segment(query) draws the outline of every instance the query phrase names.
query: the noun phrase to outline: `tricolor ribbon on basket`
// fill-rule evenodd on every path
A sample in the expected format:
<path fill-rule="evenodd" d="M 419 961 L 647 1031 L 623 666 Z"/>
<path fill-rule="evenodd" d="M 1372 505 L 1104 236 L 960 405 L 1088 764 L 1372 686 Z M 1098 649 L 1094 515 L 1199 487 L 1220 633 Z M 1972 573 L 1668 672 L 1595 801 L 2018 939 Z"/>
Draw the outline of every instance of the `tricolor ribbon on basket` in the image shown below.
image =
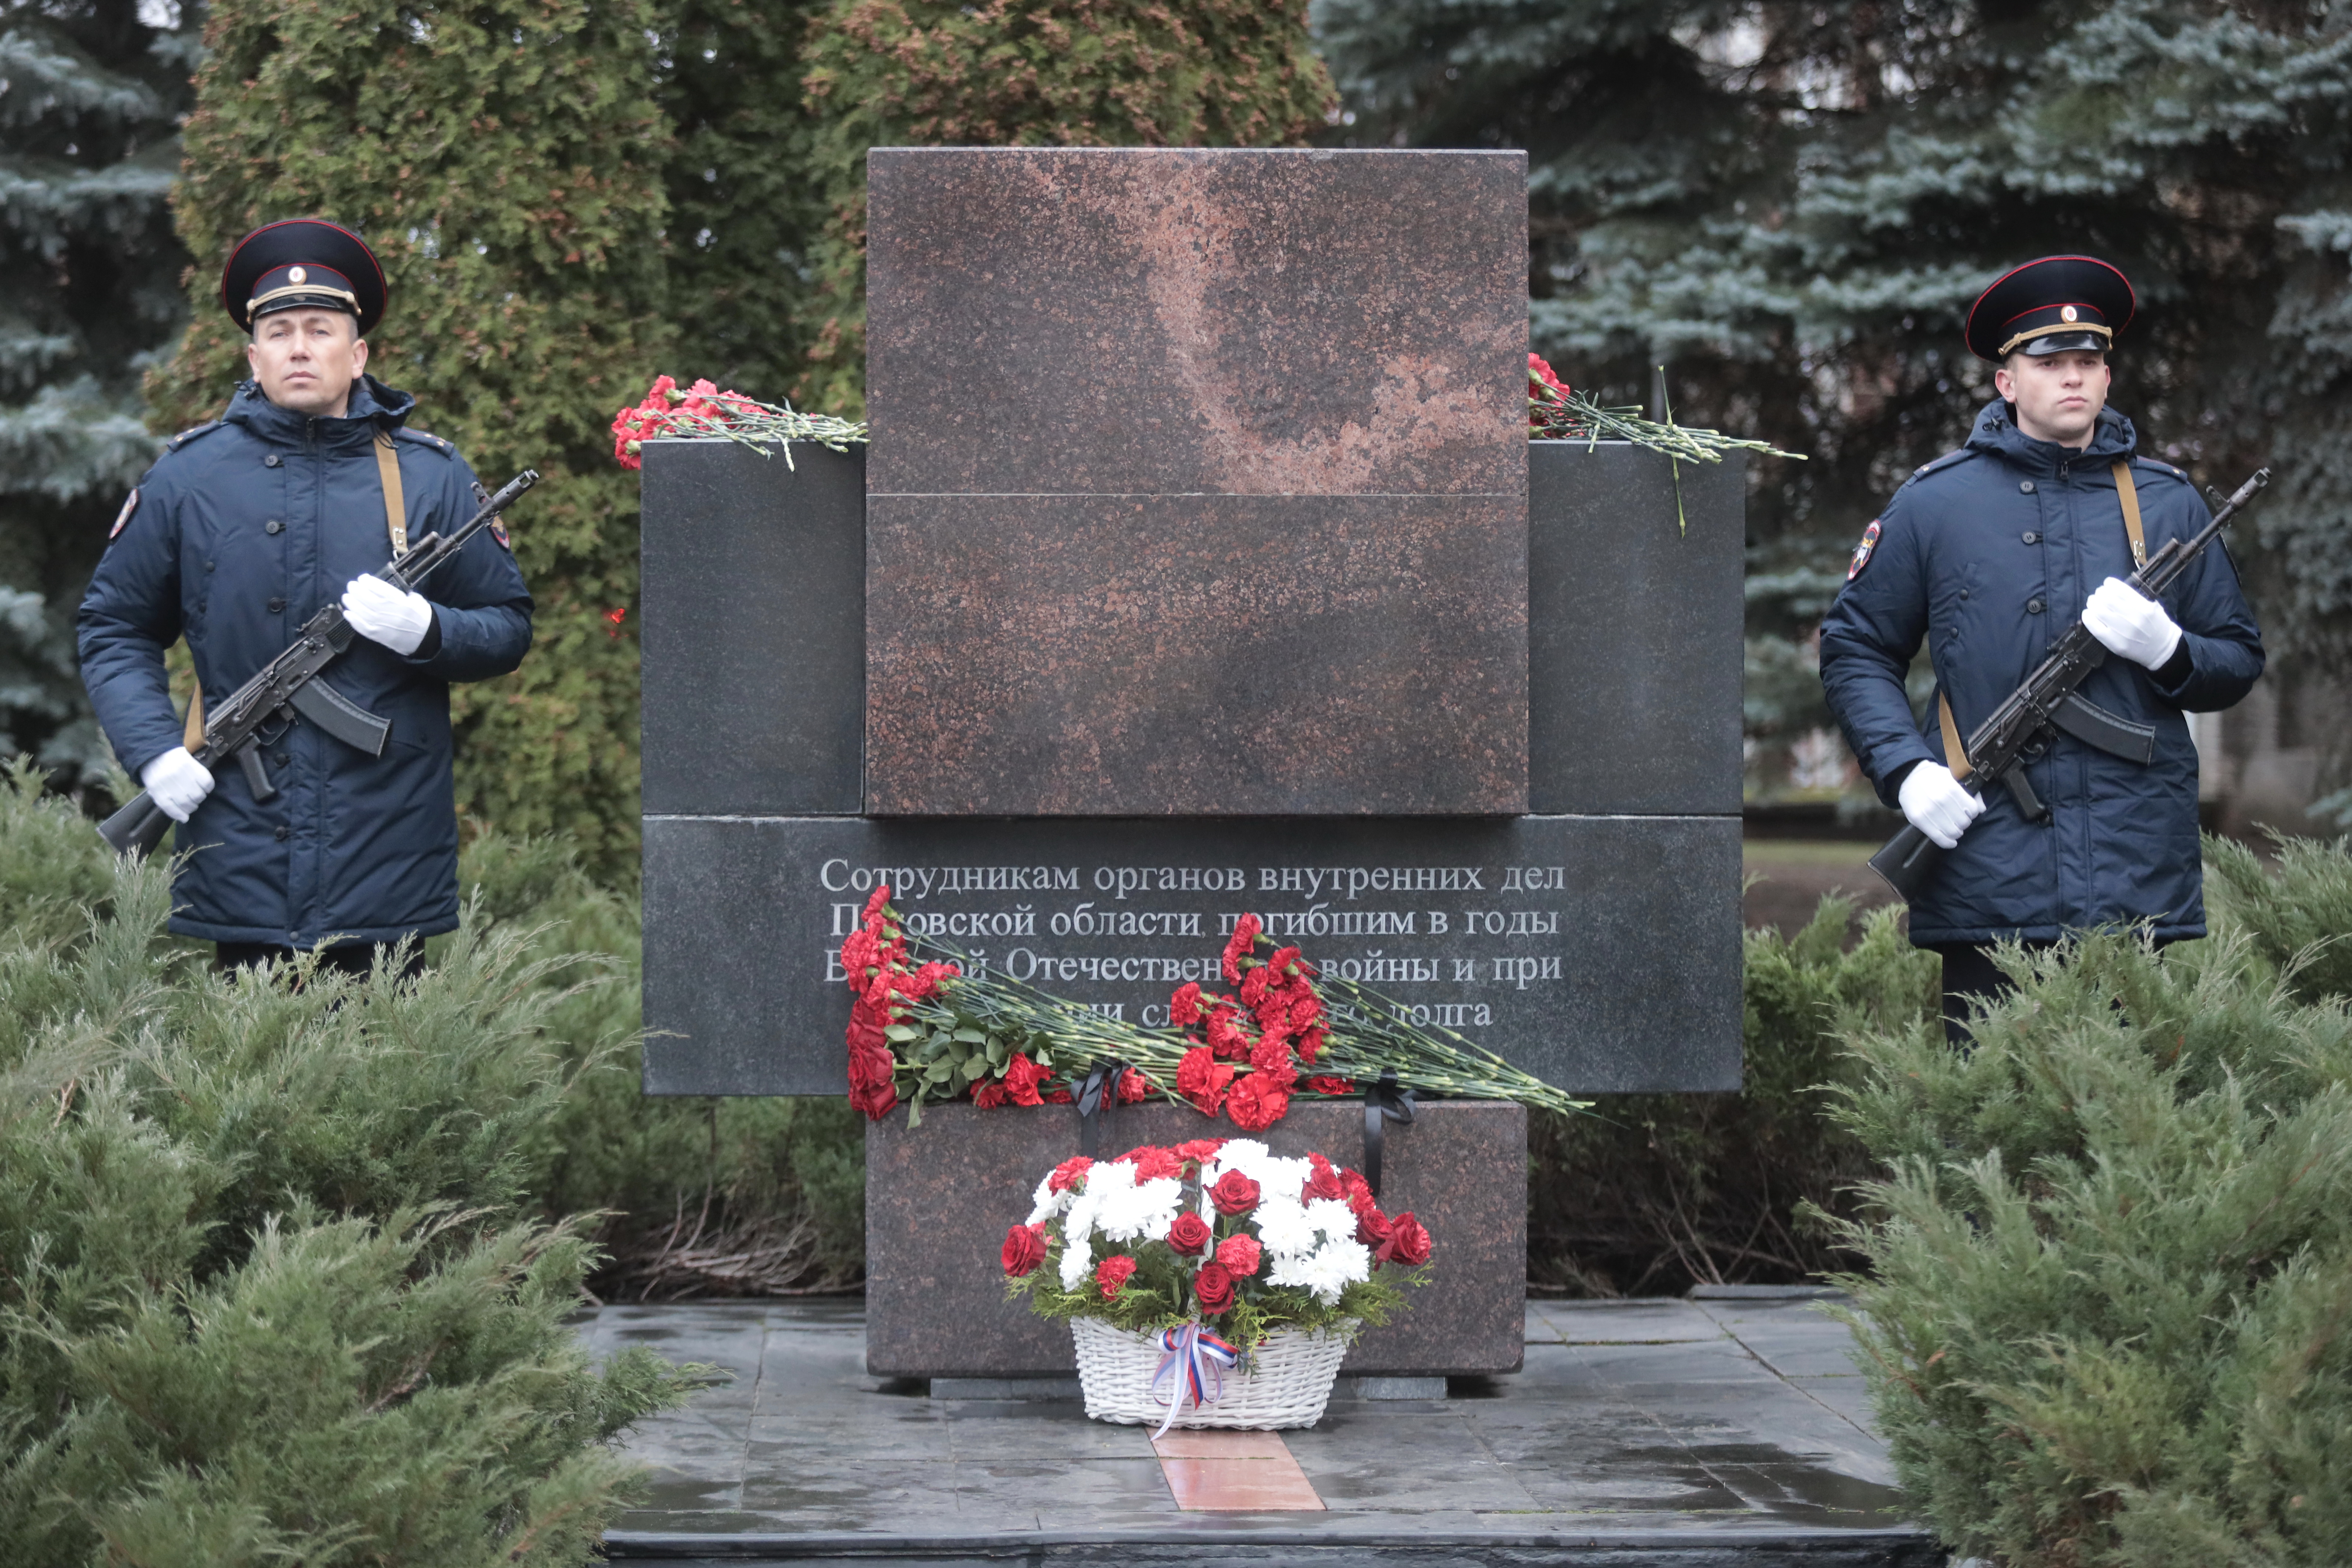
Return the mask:
<path fill-rule="evenodd" d="M 1196 1409 L 1221 1399 L 1223 1393 L 1223 1372 L 1236 1365 L 1242 1353 L 1193 1321 L 1178 1328 L 1160 1331 L 1157 1337 L 1164 1354 L 1149 1386 L 1154 1401 L 1167 1404 L 1168 1414 L 1154 1437 L 1165 1435 L 1180 1412 L 1188 1395 Z M 1164 1379 L 1171 1384 L 1164 1397 L 1160 1391 Z"/>

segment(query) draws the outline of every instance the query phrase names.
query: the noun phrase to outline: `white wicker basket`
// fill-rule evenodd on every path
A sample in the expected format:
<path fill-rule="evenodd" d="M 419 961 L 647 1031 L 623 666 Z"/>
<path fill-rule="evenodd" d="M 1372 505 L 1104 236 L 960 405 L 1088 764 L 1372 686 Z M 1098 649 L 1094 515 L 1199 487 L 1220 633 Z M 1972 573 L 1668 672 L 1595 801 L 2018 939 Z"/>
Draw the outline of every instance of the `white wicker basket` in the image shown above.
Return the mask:
<path fill-rule="evenodd" d="M 1172 1423 L 1175 1427 L 1275 1429 L 1313 1426 L 1325 1409 L 1355 1323 L 1349 1319 L 1340 1332 L 1286 1330 L 1272 1334 L 1255 1352 L 1254 1372 L 1238 1367 L 1223 1372 L 1222 1397 L 1203 1408 L 1187 1403 Z M 1159 1427 L 1167 1417 L 1168 1406 L 1151 1392 L 1151 1380 L 1164 1355 L 1156 1336 L 1123 1331 L 1095 1318 L 1070 1320 L 1087 1416 L 1106 1422 Z"/>

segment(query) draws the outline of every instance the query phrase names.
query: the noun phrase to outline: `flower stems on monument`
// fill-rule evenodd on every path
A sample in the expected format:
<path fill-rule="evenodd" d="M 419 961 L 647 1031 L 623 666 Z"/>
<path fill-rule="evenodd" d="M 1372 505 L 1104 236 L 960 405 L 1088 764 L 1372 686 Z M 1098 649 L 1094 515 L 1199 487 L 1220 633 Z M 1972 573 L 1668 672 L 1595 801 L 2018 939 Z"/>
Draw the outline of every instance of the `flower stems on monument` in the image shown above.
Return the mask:
<path fill-rule="evenodd" d="M 1670 409 L 1664 423 L 1642 416 L 1638 405 L 1607 406 L 1565 384 L 1541 356 L 1528 354 L 1528 421 L 1530 440 L 1622 441 L 1664 454 L 1675 460 L 1719 463 L 1727 452 L 1748 452 L 1804 461 L 1804 455 L 1783 451 L 1764 441 L 1729 436 L 1712 429 L 1683 426 L 1672 421 Z"/>
<path fill-rule="evenodd" d="M 708 380 L 697 380 L 689 389 L 680 390 L 672 377 L 658 375 L 639 404 L 619 411 L 612 423 L 615 459 L 624 469 L 640 469 L 643 442 L 659 438 L 725 438 L 769 456 L 780 448 L 793 469 L 790 443 L 807 440 L 838 453 L 868 440 L 866 424 L 829 415 L 804 413 L 784 405 L 768 404 L 734 391 L 721 391 Z"/>
<path fill-rule="evenodd" d="M 1188 982 L 1171 997 L 1169 1028 L 1130 1023 L 996 971 L 950 945 L 905 932 L 884 885 L 874 890 L 857 929 L 843 944 L 839 961 L 856 998 L 847 1034 L 852 1104 L 876 1121 L 904 1102 L 913 1126 L 925 1102 L 971 1099 L 981 1108 L 1067 1103 L 1097 1064 L 1120 1064 L 1115 1101 L 1181 1100 L 1211 1118 L 1222 1113 L 1244 1131 L 1262 1131 L 1285 1115 L 1293 1094 L 1342 1098 L 1392 1071 L 1400 1087 L 1430 1096 L 1509 1101 L 1567 1113 L 1589 1107 L 1451 1030 L 1417 1022 L 1412 1009 L 1352 980 L 1320 979 L 1295 946 L 1274 948 L 1254 915 L 1241 915 L 1221 958 L 1221 972 L 1237 989 L 1229 997 Z M 1328 1009 L 1321 987 L 1345 1000 Z"/>

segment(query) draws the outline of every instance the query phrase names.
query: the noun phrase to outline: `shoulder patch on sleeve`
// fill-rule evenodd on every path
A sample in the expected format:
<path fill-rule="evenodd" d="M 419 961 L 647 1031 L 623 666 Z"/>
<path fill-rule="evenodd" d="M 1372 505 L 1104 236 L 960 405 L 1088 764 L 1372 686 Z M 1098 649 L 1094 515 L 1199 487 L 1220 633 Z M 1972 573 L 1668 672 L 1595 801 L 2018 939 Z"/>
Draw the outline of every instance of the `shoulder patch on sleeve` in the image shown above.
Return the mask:
<path fill-rule="evenodd" d="M 1850 583 L 1862 573 L 1872 559 L 1882 534 L 1882 521 L 1874 518 L 1867 527 L 1853 554 L 1846 578 Z"/>
<path fill-rule="evenodd" d="M 108 535 L 109 542 L 121 533 L 134 514 L 140 501 L 140 490 L 134 486 L 130 492 Z"/>

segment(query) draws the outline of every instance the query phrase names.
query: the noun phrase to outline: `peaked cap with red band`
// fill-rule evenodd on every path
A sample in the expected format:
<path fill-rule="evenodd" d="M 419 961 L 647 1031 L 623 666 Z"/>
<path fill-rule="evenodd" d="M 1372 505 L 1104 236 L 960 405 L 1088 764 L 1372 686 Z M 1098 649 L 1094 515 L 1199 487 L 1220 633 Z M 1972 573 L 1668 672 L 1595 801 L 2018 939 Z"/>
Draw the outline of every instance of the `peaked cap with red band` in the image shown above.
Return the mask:
<path fill-rule="evenodd" d="M 247 235 L 233 250 L 222 272 L 222 305 L 240 329 L 250 332 L 258 318 L 282 310 L 305 308 L 338 310 L 356 317 L 359 335 L 365 337 L 383 317 L 389 293 L 380 264 L 357 234 L 328 221 L 305 218 L 271 223 Z"/>
<path fill-rule="evenodd" d="M 2075 256 L 2042 257 L 2011 270 L 1985 290 L 1971 308 L 1965 330 L 1968 347 L 1978 358 L 1998 363 L 2014 351 L 2039 356 L 2074 350 L 2108 350 L 2136 313 L 2136 297 L 2121 271 L 2096 258 Z"/>

